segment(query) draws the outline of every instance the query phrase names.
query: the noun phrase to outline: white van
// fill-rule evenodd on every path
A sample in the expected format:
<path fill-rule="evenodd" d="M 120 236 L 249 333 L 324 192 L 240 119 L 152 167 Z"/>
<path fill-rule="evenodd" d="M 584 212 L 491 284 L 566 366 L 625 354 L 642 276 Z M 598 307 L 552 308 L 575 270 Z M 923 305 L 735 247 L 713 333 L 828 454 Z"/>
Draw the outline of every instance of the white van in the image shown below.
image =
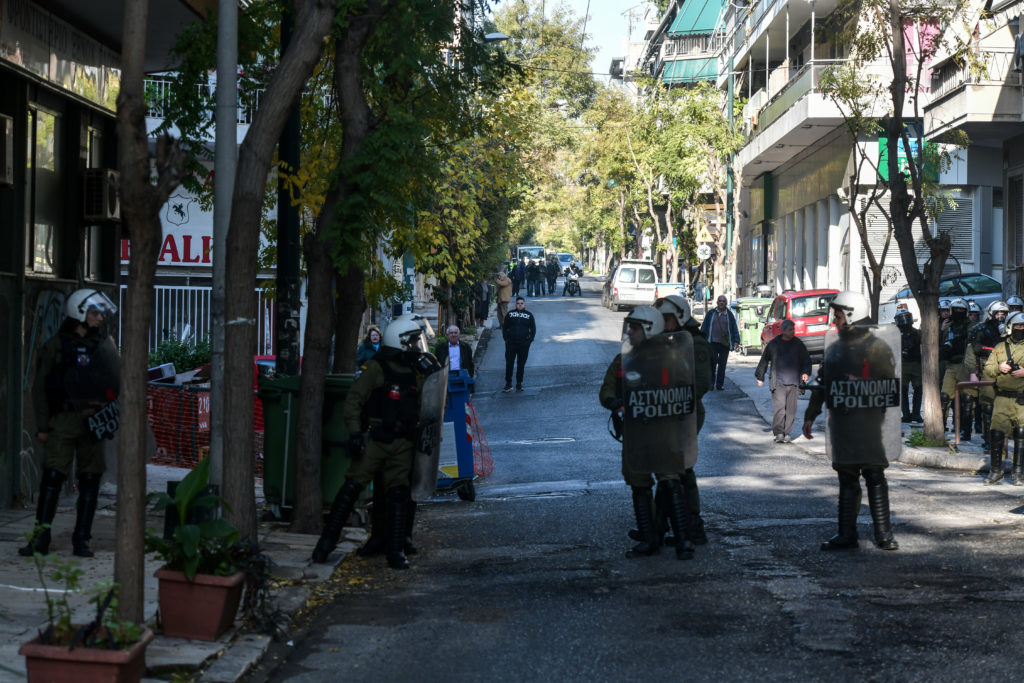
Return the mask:
<path fill-rule="evenodd" d="M 647 260 L 623 260 L 617 268 L 611 280 L 608 295 L 608 305 L 611 310 L 616 312 L 625 306 L 652 305 L 655 300 L 655 294 L 657 279 L 657 274 L 653 261 Z"/>

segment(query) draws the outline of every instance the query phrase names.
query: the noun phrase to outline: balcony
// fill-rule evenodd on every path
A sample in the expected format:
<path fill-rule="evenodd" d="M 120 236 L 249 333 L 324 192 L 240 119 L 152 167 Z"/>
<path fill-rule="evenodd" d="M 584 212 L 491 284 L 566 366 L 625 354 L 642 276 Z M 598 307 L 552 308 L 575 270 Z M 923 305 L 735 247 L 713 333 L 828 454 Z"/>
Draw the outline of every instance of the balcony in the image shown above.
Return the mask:
<path fill-rule="evenodd" d="M 965 132 L 973 143 L 985 146 L 1000 146 L 1002 141 L 1019 133 L 1024 119 L 1024 101 L 1021 72 L 1013 72 L 1013 50 L 989 50 L 980 52 L 982 69 L 972 69 L 967 65 L 958 65 L 950 59 L 934 71 L 932 83 L 933 94 L 931 103 L 925 110 L 925 137 L 930 140 L 939 139 L 948 133 L 958 130 Z"/>
<path fill-rule="evenodd" d="M 144 86 L 147 102 L 147 129 L 151 132 L 161 123 L 164 117 L 168 100 L 172 92 L 173 82 L 166 78 L 155 77 L 145 79 Z M 237 115 L 236 119 L 239 126 L 239 143 L 244 136 L 256 110 L 263 92 L 262 88 L 247 94 L 239 93 Z M 213 114 L 216 82 L 196 85 L 196 97 L 208 101 L 210 119 L 213 120 Z M 177 131 L 172 129 L 172 135 L 177 135 Z"/>

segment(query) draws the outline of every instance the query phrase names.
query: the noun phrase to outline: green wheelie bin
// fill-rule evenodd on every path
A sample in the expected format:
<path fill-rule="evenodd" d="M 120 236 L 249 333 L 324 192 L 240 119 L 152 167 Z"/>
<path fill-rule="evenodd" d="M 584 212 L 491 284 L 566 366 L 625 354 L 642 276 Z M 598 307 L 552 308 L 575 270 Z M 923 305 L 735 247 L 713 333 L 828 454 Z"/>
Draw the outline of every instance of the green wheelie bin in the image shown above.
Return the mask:
<path fill-rule="evenodd" d="M 763 319 L 766 311 L 774 300 L 770 298 L 741 298 L 734 301 L 740 336 L 740 342 L 744 355 L 749 354 L 751 350 L 760 351 L 761 343 L 761 334 L 764 324 Z"/>
<path fill-rule="evenodd" d="M 261 375 L 258 379 L 258 395 L 263 405 L 264 430 L 264 448 L 263 477 L 264 498 L 276 517 L 282 517 L 281 511 L 293 508 L 294 490 L 296 441 L 300 376 L 265 377 Z M 348 433 L 342 418 L 342 407 L 348 391 L 355 379 L 353 374 L 326 375 L 322 418 L 321 457 L 321 475 L 320 480 L 323 503 L 329 505 L 344 481 L 350 462 L 347 451 Z"/>

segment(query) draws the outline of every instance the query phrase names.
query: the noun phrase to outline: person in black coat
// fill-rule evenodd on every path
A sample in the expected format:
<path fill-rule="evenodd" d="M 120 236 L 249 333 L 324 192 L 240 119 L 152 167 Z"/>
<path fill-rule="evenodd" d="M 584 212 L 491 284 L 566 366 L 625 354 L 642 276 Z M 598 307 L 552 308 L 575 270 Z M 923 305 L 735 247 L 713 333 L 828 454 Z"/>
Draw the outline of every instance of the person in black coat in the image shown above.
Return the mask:
<path fill-rule="evenodd" d="M 440 342 L 435 348 L 435 355 L 443 367 L 446 358 L 449 362 L 449 371 L 457 371 L 464 368 L 472 378 L 475 373 L 475 367 L 473 361 L 471 344 L 460 340 L 460 331 L 458 326 L 450 325 L 447 330 L 447 339 Z"/>
<path fill-rule="evenodd" d="M 521 297 L 516 297 L 515 309 L 507 314 L 502 328 L 502 332 L 506 348 L 506 367 L 504 392 L 512 392 L 512 371 L 516 366 L 516 391 L 523 391 L 524 368 L 528 355 L 530 346 L 536 334 L 536 324 L 533 314 L 525 309 L 525 300 Z"/>

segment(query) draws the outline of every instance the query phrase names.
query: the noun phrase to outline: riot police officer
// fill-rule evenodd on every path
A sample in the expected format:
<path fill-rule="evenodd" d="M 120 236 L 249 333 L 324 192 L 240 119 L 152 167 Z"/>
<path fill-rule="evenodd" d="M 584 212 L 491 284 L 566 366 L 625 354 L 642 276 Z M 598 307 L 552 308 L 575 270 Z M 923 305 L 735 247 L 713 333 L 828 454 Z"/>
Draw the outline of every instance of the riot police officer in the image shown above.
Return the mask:
<path fill-rule="evenodd" d="M 68 477 L 74 463 L 79 492 L 76 508 L 76 522 L 72 537 L 73 554 L 82 557 L 94 557 L 88 543 L 97 506 L 100 483 L 105 467 L 103 457 L 98 446 L 101 435 L 89 422 L 107 405 L 116 405 L 120 376 L 119 359 L 116 346 L 107 334 L 105 320 L 116 314 L 117 308 L 105 294 L 93 289 L 78 289 L 67 298 L 64 310 L 66 317 L 57 334 L 44 344 L 38 356 L 33 394 L 37 438 L 44 448 L 43 471 L 37 505 L 36 524 L 49 525 L 54 519 L 62 486 Z M 51 532 L 48 528 L 36 534 L 32 542 L 19 549 L 19 555 L 31 557 L 35 551 L 46 555 L 51 541 Z M 104 436 L 112 436 L 117 420 L 103 421 Z"/>
<path fill-rule="evenodd" d="M 664 330 L 663 314 L 652 306 L 638 306 L 625 319 L 627 341 L 623 345 L 624 352 L 615 357 L 606 372 L 599 396 L 602 405 L 613 412 L 613 419 L 622 419 L 624 427 L 622 475 L 631 488 L 633 505 L 640 542 L 625 553 L 629 559 L 658 553 L 660 541 L 655 525 L 651 472 L 655 470 L 660 488 L 665 485 L 667 492 L 668 514 L 677 540 L 675 548 L 678 559 L 692 559 L 694 546 L 686 536 L 690 518 L 680 474 L 696 460 L 696 424 L 695 407 L 691 400 L 688 413 L 684 410 L 664 410 L 682 407 L 677 402 L 669 405 L 638 404 L 635 396 L 647 396 L 658 393 L 642 391 L 645 372 L 651 368 L 650 361 L 661 365 L 667 378 L 690 374 L 690 387 L 681 387 L 683 394 L 692 391 L 693 345 L 689 335 L 658 338 Z M 632 422 L 632 411 L 650 408 L 653 414 L 672 414 L 668 417 Z M 678 433 L 670 428 L 688 419 L 691 427 L 691 439 L 671 440 Z M 654 452 L 641 437 L 646 436 L 657 440 L 667 434 L 669 446 Z M 685 450 L 688 457 L 658 459 L 664 453 L 681 454 Z M 639 394 L 628 393 L 631 383 L 640 386 Z M 640 435 L 636 429 L 644 429 L 654 433 Z M 645 456 L 650 456 L 649 466 L 644 466 Z M 667 424 L 669 428 L 660 432 L 659 427 Z M 660 470 L 656 465 L 668 465 Z"/>
<path fill-rule="evenodd" d="M 979 304 L 972 299 L 967 301 L 969 309 L 968 310 L 968 318 L 972 326 L 980 322 L 981 308 Z"/>
<path fill-rule="evenodd" d="M 920 413 L 922 399 L 921 340 L 920 331 L 913 326 L 913 314 L 906 310 L 901 310 L 896 314 L 894 321 L 900 331 L 901 339 L 902 372 L 901 389 L 902 423 L 922 423 L 923 419 Z M 908 392 L 910 388 L 913 392 L 912 405 Z"/>
<path fill-rule="evenodd" d="M 1004 446 L 1007 433 L 1012 431 L 1014 450 L 1012 462 L 1012 479 L 1015 486 L 1024 485 L 1024 313 L 1014 312 L 1007 317 L 1005 325 L 1007 336 L 995 345 L 984 366 L 983 378 L 995 381 L 995 395 L 989 440 L 990 448 L 990 472 L 985 484 L 995 484 L 1004 478 Z"/>
<path fill-rule="evenodd" d="M 964 366 L 969 372 L 969 381 L 977 382 L 992 350 L 1003 336 L 1001 330 L 1009 310 L 1007 304 L 1002 301 L 994 301 L 987 307 L 987 320 L 972 327 L 969 332 L 967 352 L 965 356 Z M 995 391 L 992 386 L 978 388 L 966 389 L 961 392 L 967 400 L 972 400 L 975 404 L 975 427 L 982 436 L 984 451 L 989 451 L 989 435 Z M 969 435 L 970 424 L 966 424 L 965 429 Z"/>
<path fill-rule="evenodd" d="M 940 346 L 940 356 L 946 363 L 941 385 L 941 401 L 944 429 L 950 404 L 956 392 L 956 384 L 963 379 L 961 375 L 964 358 L 966 354 L 970 324 L 968 317 L 969 306 L 965 300 L 960 297 L 950 302 L 951 315 L 949 324 L 942 336 L 942 342 Z M 967 417 L 967 423 L 974 419 L 972 415 L 968 414 L 961 417 Z"/>
<path fill-rule="evenodd" d="M 839 293 L 830 303 L 835 330 L 827 334 L 824 358 L 818 374 L 819 389 L 812 392 L 803 427 L 804 436 L 810 440 L 813 422 L 826 404 L 830 411 L 827 436 L 827 448 L 839 481 L 838 534 L 821 544 L 821 550 L 839 550 L 859 547 L 856 521 L 861 500 L 860 477 L 865 479 L 877 548 L 894 551 L 899 547 L 892 533 L 887 484 L 883 470 L 888 466 L 887 453 L 898 453 L 901 437 L 898 419 L 886 419 L 887 408 L 896 408 L 899 400 L 900 383 L 895 351 L 898 347 L 895 332 L 890 326 L 877 327 L 870 324 L 870 303 L 862 294 L 850 290 Z M 886 340 L 891 331 L 892 340 Z"/>
<path fill-rule="evenodd" d="M 1017 312 L 1024 312 L 1024 299 L 1018 296 L 1014 295 L 1007 298 L 1006 302 L 1010 313 Z"/>
<path fill-rule="evenodd" d="M 404 551 L 407 535 L 407 519 L 410 497 L 409 486 L 419 414 L 422 377 L 416 370 L 422 353 L 418 342 L 423 330 L 415 321 L 401 318 L 393 321 L 384 331 L 381 348 L 366 365 L 349 390 L 343 408 L 344 421 L 350 435 L 348 447 L 352 464 L 334 500 L 312 558 L 314 562 L 324 563 L 337 544 L 344 524 L 350 515 L 361 492 L 373 479 L 375 473 L 382 471 L 385 497 L 387 542 L 386 556 L 389 567 L 405 570 L 409 566 Z M 364 423 L 367 433 L 364 438 Z"/>

